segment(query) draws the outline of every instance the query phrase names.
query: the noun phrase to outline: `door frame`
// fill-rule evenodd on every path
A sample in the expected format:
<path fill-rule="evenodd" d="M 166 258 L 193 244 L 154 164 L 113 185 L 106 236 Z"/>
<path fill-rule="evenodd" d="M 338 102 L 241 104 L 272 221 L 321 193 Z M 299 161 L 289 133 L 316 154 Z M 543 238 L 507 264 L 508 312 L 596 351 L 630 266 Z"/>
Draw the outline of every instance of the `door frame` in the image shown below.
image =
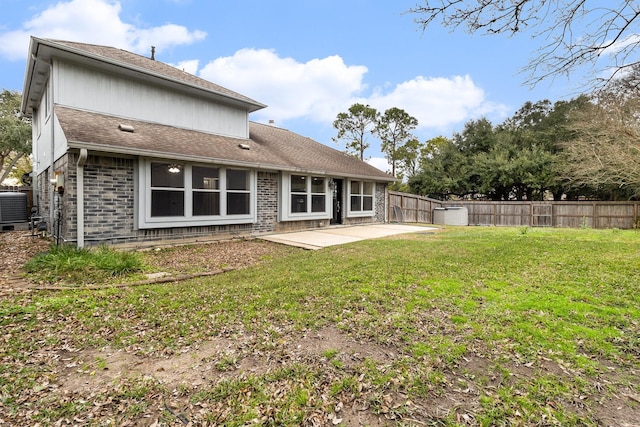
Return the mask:
<path fill-rule="evenodd" d="M 339 225 L 343 223 L 344 201 L 344 179 L 338 179 L 334 178 L 330 180 L 330 188 L 332 196 L 332 215 L 330 221 L 330 225 Z"/>

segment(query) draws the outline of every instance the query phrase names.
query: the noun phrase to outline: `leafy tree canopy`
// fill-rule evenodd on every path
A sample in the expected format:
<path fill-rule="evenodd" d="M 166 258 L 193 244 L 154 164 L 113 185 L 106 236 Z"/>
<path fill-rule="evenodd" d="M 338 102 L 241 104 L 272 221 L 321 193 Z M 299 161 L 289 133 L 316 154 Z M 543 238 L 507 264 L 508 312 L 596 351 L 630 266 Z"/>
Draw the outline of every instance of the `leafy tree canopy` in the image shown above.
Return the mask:
<path fill-rule="evenodd" d="M 465 198 L 488 198 L 494 200 L 539 200 L 550 195 L 557 199 L 571 191 L 570 183 L 563 174 L 566 159 L 563 155 L 563 144 L 574 132 L 569 125 L 573 119 L 569 113 L 585 104 L 585 99 L 580 97 L 574 101 L 553 103 L 546 100 L 535 103 L 528 102 L 510 118 L 496 127 L 486 118 L 467 122 L 462 132 L 455 134 L 451 140 L 440 137 L 427 142 L 425 149 L 426 155 L 422 158 L 420 171 L 409 180 L 409 187 L 416 193 L 442 199 L 454 197 Z"/>
<path fill-rule="evenodd" d="M 406 144 L 410 141 L 416 141 L 414 136 L 410 133 L 418 126 L 418 120 L 414 117 L 408 114 L 405 110 L 394 107 L 385 111 L 378 119 L 373 132 L 381 139 L 381 149 L 392 168 L 391 174 L 396 177 L 396 169 L 397 163 L 404 161 L 404 165 L 410 167 L 413 159 L 417 156 L 417 147 L 415 142 L 413 142 L 406 148 Z"/>
<path fill-rule="evenodd" d="M 20 111 L 21 96 L 16 92 L 5 90 L 0 93 L 0 182 L 3 182 L 12 172 L 14 168 L 21 159 L 29 155 L 31 151 L 31 126 L 29 120 L 21 116 Z"/>
<path fill-rule="evenodd" d="M 367 141 L 367 136 L 371 134 L 376 125 L 379 114 L 376 109 L 367 105 L 356 103 L 351 106 L 347 112 L 342 112 L 338 114 L 336 119 L 333 123 L 333 127 L 338 131 L 337 136 L 332 139 L 337 143 L 344 139 L 346 145 L 346 151 L 351 154 L 356 156 L 363 160 L 365 159 L 364 153 L 370 145 Z"/>

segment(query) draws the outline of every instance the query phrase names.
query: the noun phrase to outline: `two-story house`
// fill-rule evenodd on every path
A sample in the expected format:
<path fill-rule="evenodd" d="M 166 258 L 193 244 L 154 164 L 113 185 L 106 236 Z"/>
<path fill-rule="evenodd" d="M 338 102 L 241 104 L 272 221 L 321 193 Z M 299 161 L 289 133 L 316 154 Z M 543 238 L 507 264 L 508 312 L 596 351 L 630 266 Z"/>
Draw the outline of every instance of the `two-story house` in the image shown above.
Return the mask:
<path fill-rule="evenodd" d="M 385 221 L 387 186 L 394 178 L 355 158 L 285 129 L 249 121 L 249 114 L 267 106 L 259 102 L 156 60 L 111 47 L 31 37 L 23 92 L 22 111 L 33 118 L 33 155 L 35 202 L 51 233 L 61 240 L 81 247 L 102 244 L 148 245 L 180 240 L 203 240 L 233 237 L 247 237 L 273 232 Z"/>

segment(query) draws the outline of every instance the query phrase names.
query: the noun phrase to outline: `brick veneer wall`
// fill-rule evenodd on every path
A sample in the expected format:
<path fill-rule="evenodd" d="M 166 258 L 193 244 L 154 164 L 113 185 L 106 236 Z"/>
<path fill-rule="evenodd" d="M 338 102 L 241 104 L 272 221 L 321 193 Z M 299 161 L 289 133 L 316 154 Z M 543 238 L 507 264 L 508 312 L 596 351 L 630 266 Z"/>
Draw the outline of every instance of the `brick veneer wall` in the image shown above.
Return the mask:
<path fill-rule="evenodd" d="M 257 187 L 257 221 L 253 228 L 254 233 L 259 234 L 273 232 L 278 221 L 278 188 L 279 174 L 274 172 L 258 172 Z"/>
<path fill-rule="evenodd" d="M 387 193 L 387 185 L 379 183 L 376 183 L 375 188 L 375 204 L 376 208 L 375 215 L 375 222 L 386 222 L 386 200 L 388 200 Z"/>
<path fill-rule="evenodd" d="M 272 232 L 289 231 L 327 227 L 330 220 L 298 221 L 278 222 L 279 172 L 257 171 L 257 220 L 255 224 L 245 224 L 218 226 L 181 227 L 154 229 L 136 229 L 135 177 L 138 160 L 134 158 L 121 158 L 89 155 L 84 166 L 84 197 L 85 243 L 88 247 L 103 244 L 121 244 L 129 246 L 145 246 L 184 241 L 199 241 L 256 236 Z M 55 163 L 54 170 L 64 173 L 65 183 L 65 193 L 60 199 L 62 203 L 62 240 L 68 242 L 77 242 L 77 185 L 76 166 L 78 155 L 74 153 L 69 153 Z M 356 218 L 345 220 L 345 224 L 358 224 L 384 221 L 386 185 L 376 184 L 376 215 L 372 218 Z M 48 215 L 50 185 L 48 171 L 38 176 L 40 212 L 44 216 Z M 49 232 L 54 232 L 50 225 Z"/>

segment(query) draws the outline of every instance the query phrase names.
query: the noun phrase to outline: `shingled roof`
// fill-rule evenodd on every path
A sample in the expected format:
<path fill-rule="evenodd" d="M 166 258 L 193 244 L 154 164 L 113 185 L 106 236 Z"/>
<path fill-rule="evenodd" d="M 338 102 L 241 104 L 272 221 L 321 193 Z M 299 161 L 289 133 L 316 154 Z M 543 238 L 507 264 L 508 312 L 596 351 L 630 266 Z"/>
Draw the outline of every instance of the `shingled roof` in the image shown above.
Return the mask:
<path fill-rule="evenodd" d="M 103 64 L 118 67 L 119 71 L 138 72 L 165 82 L 183 85 L 226 99 L 230 102 L 239 103 L 245 106 L 249 112 L 256 111 L 267 106 L 248 97 L 181 70 L 163 62 L 151 59 L 144 56 L 113 47 L 59 40 L 43 39 L 32 37 L 25 81 L 22 111 L 26 114 L 30 114 L 33 108 L 37 108 L 38 94 L 31 95 L 32 91 L 41 91 L 43 86 L 31 85 L 32 77 L 48 75 L 48 64 L 52 56 L 64 57 L 70 56 L 77 60 L 81 58 L 86 61 L 97 61 Z M 35 61 L 37 56 L 42 61 Z"/>
<path fill-rule="evenodd" d="M 70 148 L 85 148 L 94 151 L 161 158 L 235 165 L 265 170 L 280 170 L 388 181 L 395 181 L 393 177 L 362 161 L 311 139 L 279 127 L 250 122 L 250 139 L 234 138 L 164 125 L 129 119 L 56 105 L 55 112 Z M 121 131 L 120 125 L 133 128 L 133 132 Z"/>

